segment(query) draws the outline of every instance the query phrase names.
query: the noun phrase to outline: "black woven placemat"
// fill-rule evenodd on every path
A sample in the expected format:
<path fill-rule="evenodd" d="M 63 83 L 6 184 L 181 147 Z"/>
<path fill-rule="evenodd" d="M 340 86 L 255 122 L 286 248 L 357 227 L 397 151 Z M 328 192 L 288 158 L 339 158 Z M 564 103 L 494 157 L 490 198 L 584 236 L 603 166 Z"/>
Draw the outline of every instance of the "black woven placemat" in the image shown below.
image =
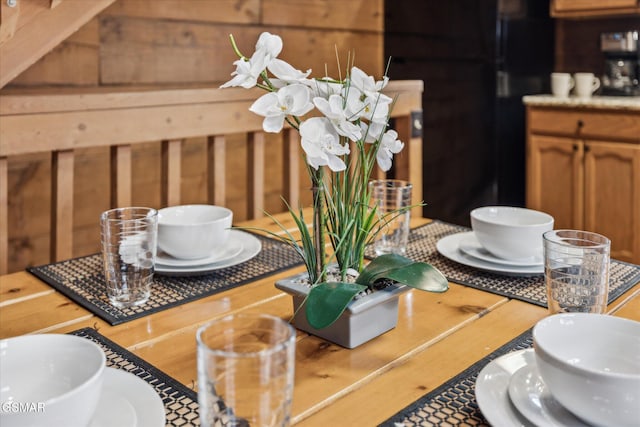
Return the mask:
<path fill-rule="evenodd" d="M 106 356 L 107 366 L 123 370 L 133 374 L 150 384 L 161 398 L 165 407 L 165 419 L 167 425 L 178 426 L 186 426 L 199 425 L 199 418 L 197 398 L 197 392 L 185 386 L 152 365 L 102 335 L 92 328 L 83 328 L 70 333 L 92 340 L 102 347 Z"/>
<path fill-rule="evenodd" d="M 262 236 L 256 236 L 261 240 L 262 248 L 259 254 L 247 262 L 218 270 L 206 275 L 183 277 L 172 277 L 155 274 L 149 301 L 140 307 L 118 308 L 110 304 L 106 295 L 102 259 L 100 253 L 41 266 L 32 267 L 27 270 L 91 312 L 113 325 L 119 324 L 233 288 L 292 267 L 301 264 L 301 259 L 290 246 L 274 239 Z"/>
<path fill-rule="evenodd" d="M 436 220 L 428 224 L 411 230 L 408 243 L 406 256 L 416 261 L 426 262 L 436 267 L 452 282 L 545 307 L 547 307 L 546 292 L 543 274 L 530 276 L 507 276 L 484 271 L 460 264 L 445 257 L 436 250 L 437 241 L 448 235 L 463 232 L 470 231 L 469 228 Z M 609 295 L 608 302 L 612 302 L 634 285 L 640 281 L 640 266 L 612 259 L 610 265 Z M 374 256 L 370 249 L 366 255 Z"/>
<path fill-rule="evenodd" d="M 482 414 L 477 404 L 475 396 L 475 383 L 478 374 L 489 362 L 503 355 L 513 351 L 531 348 L 533 344 L 532 339 L 531 328 L 525 332 L 477 362 L 434 390 L 428 393 L 403 409 L 380 425 L 386 427 L 437 426 L 488 426 L 489 424 Z"/>

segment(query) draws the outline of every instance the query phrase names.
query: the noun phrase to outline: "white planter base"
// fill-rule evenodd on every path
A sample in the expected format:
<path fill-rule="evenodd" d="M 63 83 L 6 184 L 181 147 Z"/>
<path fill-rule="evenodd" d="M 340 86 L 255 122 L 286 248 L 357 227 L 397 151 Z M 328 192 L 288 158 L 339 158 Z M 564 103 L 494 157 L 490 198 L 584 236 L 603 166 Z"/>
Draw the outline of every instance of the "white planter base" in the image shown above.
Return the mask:
<path fill-rule="evenodd" d="M 292 296 L 294 313 L 297 313 L 293 320 L 294 327 L 347 348 L 352 349 L 396 327 L 398 315 L 398 295 L 409 289 L 403 285 L 392 285 L 351 302 L 339 318 L 331 325 L 322 329 L 314 329 L 307 321 L 304 307 L 300 308 L 310 288 L 301 282 L 308 276 L 305 272 L 301 274 L 285 279 L 276 282 L 275 286 Z"/>

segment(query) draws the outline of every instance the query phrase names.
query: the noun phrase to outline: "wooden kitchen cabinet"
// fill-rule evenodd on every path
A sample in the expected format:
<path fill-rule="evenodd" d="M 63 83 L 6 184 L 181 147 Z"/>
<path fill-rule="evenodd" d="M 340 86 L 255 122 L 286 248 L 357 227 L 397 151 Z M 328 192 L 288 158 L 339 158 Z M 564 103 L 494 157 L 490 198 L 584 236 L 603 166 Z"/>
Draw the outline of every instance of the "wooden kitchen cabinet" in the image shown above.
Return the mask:
<path fill-rule="evenodd" d="M 527 184 L 526 199 L 527 207 L 546 212 L 554 216 L 556 229 L 567 228 L 593 231 L 609 237 L 612 242 L 611 257 L 625 261 L 640 263 L 640 111 L 621 113 L 616 112 L 584 111 L 559 108 L 527 107 Z"/>
<path fill-rule="evenodd" d="M 550 13 L 552 17 L 560 18 L 583 17 L 592 17 L 616 15 L 623 16 L 640 14 L 640 4 L 638 0 L 552 0 Z"/>

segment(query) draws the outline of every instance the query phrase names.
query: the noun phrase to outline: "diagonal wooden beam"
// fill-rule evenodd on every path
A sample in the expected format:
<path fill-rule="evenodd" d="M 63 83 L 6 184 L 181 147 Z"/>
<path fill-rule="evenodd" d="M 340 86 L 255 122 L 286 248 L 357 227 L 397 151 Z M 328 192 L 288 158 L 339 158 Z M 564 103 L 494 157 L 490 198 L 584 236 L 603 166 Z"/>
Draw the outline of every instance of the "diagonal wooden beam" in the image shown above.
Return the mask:
<path fill-rule="evenodd" d="M 32 19 L 24 24 L 20 23 L 13 36 L 0 45 L 0 89 L 8 83 L 63 41 L 96 15 L 116 0 L 91 0 L 89 1 L 67 1 L 57 2 L 55 7 L 40 12 Z M 2 8 L 3 15 L 6 9 Z M 20 19 L 26 18 L 22 15 Z"/>

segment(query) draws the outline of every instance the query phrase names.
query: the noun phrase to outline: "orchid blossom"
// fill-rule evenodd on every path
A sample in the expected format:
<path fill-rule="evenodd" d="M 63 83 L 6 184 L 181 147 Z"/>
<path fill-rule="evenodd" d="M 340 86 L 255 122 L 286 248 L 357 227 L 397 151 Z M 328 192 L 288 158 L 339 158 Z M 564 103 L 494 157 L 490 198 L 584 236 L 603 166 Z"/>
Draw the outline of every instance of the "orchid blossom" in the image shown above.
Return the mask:
<path fill-rule="evenodd" d="M 270 92 L 257 99 L 248 110 L 265 117 L 263 124 L 263 128 L 265 132 L 276 133 L 280 132 L 284 126 L 284 122 L 287 116 L 301 116 L 307 113 L 313 109 L 313 105 L 310 101 L 310 94 L 309 90 L 306 86 L 299 84 L 293 84 L 282 88 L 276 92 Z"/>
<path fill-rule="evenodd" d="M 335 128 L 332 124 L 329 119 L 322 117 L 315 117 L 309 119 L 302 123 L 300 127 L 301 145 L 306 154 L 308 164 L 316 170 L 321 166 L 327 166 L 334 172 L 339 172 L 346 169 L 346 163 L 339 157 L 350 153 L 348 145 L 341 145 L 339 136 Z"/>
<path fill-rule="evenodd" d="M 350 117 L 347 116 L 348 112 L 344 109 L 343 102 L 343 98 L 339 95 L 330 95 L 329 100 L 327 100 L 321 97 L 314 97 L 313 102 L 318 110 L 323 113 L 333 126 L 337 133 L 350 139 L 357 142 L 361 137 L 361 130 L 359 126 L 349 121 Z"/>
<path fill-rule="evenodd" d="M 383 136 L 380 142 L 380 145 L 377 152 L 376 159 L 379 166 L 383 171 L 387 171 L 391 168 L 393 155 L 401 152 L 404 147 L 403 143 L 397 139 L 398 135 L 395 130 L 388 130 Z"/>
<path fill-rule="evenodd" d="M 298 70 L 286 62 L 280 59 L 274 59 L 269 63 L 268 69 L 277 79 L 271 79 L 271 83 L 276 87 L 283 87 L 288 84 L 300 83 L 304 84 L 308 81 L 307 77 L 311 72 L 311 68 L 305 72 Z"/>

